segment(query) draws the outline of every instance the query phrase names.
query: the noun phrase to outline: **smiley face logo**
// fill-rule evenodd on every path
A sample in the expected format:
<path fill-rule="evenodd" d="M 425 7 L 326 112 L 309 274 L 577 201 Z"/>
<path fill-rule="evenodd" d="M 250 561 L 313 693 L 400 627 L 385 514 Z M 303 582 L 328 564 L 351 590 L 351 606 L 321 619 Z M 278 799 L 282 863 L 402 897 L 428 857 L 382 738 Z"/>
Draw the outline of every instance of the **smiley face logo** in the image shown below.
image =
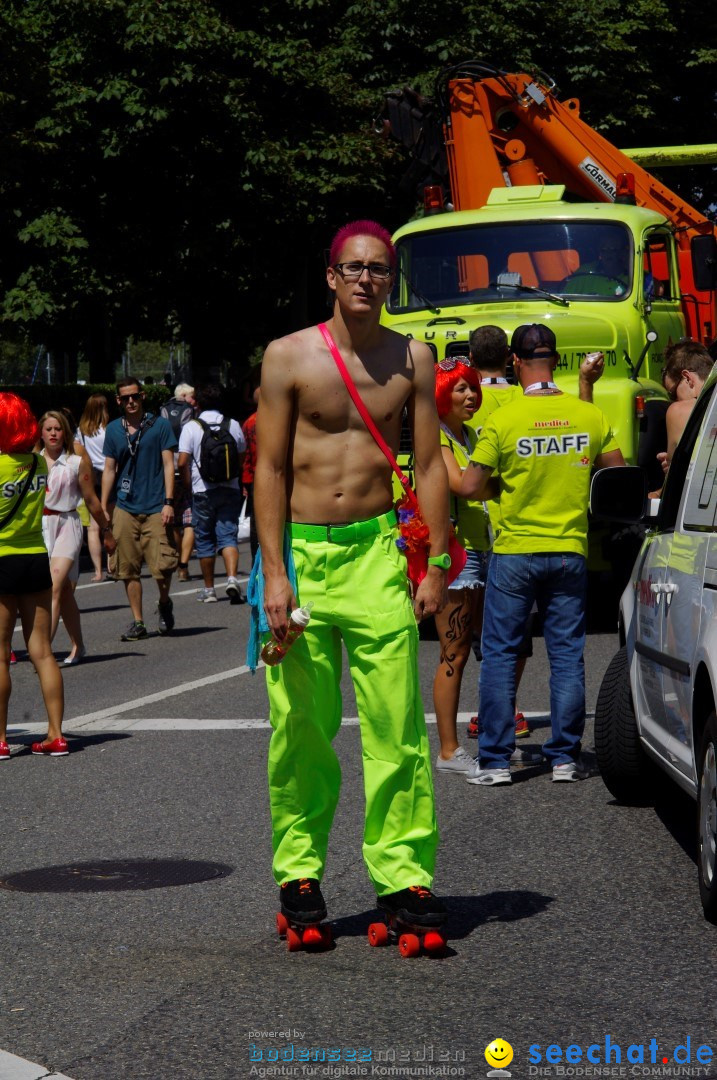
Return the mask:
<path fill-rule="evenodd" d="M 495 1039 L 486 1047 L 484 1052 L 486 1060 L 491 1067 L 501 1069 L 507 1067 L 511 1062 L 514 1056 L 512 1047 L 508 1042 L 500 1038 Z"/>

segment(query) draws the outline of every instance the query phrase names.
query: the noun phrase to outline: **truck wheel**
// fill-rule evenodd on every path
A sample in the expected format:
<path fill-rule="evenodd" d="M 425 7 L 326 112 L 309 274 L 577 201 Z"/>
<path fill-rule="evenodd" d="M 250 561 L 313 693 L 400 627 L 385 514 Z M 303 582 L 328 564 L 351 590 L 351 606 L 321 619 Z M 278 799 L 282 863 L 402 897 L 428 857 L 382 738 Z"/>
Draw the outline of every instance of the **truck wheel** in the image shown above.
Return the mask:
<path fill-rule="evenodd" d="M 717 718 L 713 710 L 707 720 L 700 750 L 698 775 L 697 850 L 698 877 L 701 901 L 706 919 L 713 923 L 717 923 Z"/>
<path fill-rule="evenodd" d="M 626 648 L 622 647 L 613 658 L 606 671 L 599 692 L 596 706 L 594 732 L 597 761 L 605 785 L 618 802 L 628 805 L 649 805 L 655 798 L 655 769 L 642 748 L 638 735 L 632 699 Z"/>

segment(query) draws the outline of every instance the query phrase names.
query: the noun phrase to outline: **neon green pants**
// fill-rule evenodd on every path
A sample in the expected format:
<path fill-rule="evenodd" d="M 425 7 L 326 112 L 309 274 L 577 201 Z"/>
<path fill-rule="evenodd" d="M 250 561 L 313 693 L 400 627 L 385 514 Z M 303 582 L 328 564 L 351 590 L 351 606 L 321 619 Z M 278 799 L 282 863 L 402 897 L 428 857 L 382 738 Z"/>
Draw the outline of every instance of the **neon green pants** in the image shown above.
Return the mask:
<path fill-rule="evenodd" d="M 363 857 L 378 896 L 414 885 L 431 886 L 438 838 L 428 742 L 418 682 L 417 657 L 418 634 L 407 587 L 404 558 L 396 548 L 394 529 L 348 545 L 292 538 L 300 604 L 314 603 L 309 625 L 280 665 L 266 670 L 273 731 L 268 766 L 274 853 L 273 873 L 278 884 L 301 877 L 323 878 L 329 835 L 340 792 L 341 770 L 332 742 L 341 724 L 341 639 L 346 647 L 358 705 L 362 746 L 365 799 Z"/>

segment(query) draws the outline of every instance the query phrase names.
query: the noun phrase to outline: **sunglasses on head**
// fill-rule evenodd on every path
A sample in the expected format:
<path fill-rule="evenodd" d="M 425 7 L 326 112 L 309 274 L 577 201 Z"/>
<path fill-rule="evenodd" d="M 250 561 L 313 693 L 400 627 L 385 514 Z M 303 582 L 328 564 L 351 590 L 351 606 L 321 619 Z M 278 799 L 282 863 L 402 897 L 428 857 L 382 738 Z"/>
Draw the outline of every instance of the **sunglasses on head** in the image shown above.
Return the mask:
<path fill-rule="evenodd" d="M 458 364 L 459 365 L 470 368 L 474 367 L 469 357 L 463 356 L 453 356 L 440 361 L 436 366 L 439 369 L 444 372 L 448 372 L 454 370 Z"/>
<path fill-rule="evenodd" d="M 133 393 L 123 394 L 118 395 L 121 402 L 126 402 L 132 400 L 139 400 L 142 396 L 142 392 Z"/>

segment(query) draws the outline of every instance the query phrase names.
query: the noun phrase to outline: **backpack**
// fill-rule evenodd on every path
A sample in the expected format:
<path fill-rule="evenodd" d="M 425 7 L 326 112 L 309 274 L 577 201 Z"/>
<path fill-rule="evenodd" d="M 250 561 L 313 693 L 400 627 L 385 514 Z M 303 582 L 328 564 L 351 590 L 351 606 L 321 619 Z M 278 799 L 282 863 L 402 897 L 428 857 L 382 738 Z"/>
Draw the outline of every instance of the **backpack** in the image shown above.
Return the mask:
<path fill-rule="evenodd" d="M 230 430 L 230 418 L 224 417 L 219 425 L 215 424 L 211 425 L 200 419 L 196 421 L 203 429 L 198 467 L 201 478 L 207 483 L 223 483 L 239 477 L 240 471 L 240 456 L 238 446 Z"/>
<path fill-rule="evenodd" d="M 160 408 L 160 415 L 169 422 L 175 437 L 178 442 L 182 427 L 187 422 L 193 418 L 193 408 L 185 401 L 176 399 L 172 399 Z"/>

